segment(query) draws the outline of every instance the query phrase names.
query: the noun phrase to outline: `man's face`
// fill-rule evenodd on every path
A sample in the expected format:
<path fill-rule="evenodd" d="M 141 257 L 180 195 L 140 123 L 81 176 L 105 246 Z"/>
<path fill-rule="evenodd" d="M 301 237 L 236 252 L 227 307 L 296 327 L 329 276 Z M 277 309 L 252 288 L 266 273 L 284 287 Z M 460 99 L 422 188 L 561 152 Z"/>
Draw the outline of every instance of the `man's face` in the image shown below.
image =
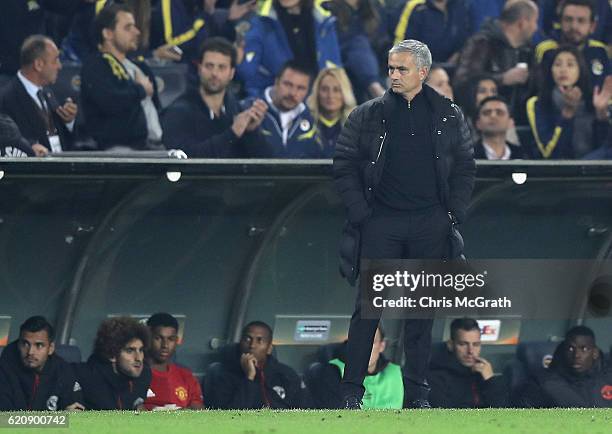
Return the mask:
<path fill-rule="evenodd" d="M 203 56 L 199 68 L 200 82 L 206 94 L 217 94 L 223 92 L 234 77 L 235 69 L 231 65 L 231 58 L 224 54 L 212 51 L 206 51 Z"/>
<path fill-rule="evenodd" d="M 373 345 L 369 361 L 369 365 L 375 365 L 378 361 L 380 354 L 384 352 L 386 345 L 385 341 L 382 338 L 380 331 L 377 329 L 374 339 Z"/>
<path fill-rule="evenodd" d="M 310 81 L 310 77 L 304 73 L 288 68 L 287 68 L 280 77 L 277 78 L 274 86 L 273 99 L 274 105 L 282 111 L 288 111 L 293 109 L 303 102 L 308 92 Z"/>
<path fill-rule="evenodd" d="M 52 355 L 55 348 L 54 343 L 49 341 L 49 337 L 46 330 L 42 330 L 37 332 L 31 332 L 25 331 L 21 333 L 18 343 L 18 348 L 23 366 L 38 372 L 42 371 L 50 355 Z"/>
<path fill-rule="evenodd" d="M 256 357 L 259 366 L 263 366 L 267 360 L 267 356 L 271 354 L 273 348 L 271 339 L 267 329 L 257 326 L 251 326 L 242 337 L 240 343 L 240 347 L 241 353 L 249 353 Z"/>
<path fill-rule="evenodd" d="M 560 20 L 561 30 L 563 38 L 566 42 L 576 45 L 580 45 L 584 43 L 595 29 L 596 23 L 593 19 L 590 8 L 586 6 L 570 5 L 564 7 Z"/>
<path fill-rule="evenodd" d="M 599 352 L 593 339 L 588 336 L 575 336 L 566 343 L 565 355 L 567 363 L 571 370 L 578 374 L 590 371 L 594 363 L 599 357 Z"/>
<path fill-rule="evenodd" d="M 406 52 L 390 53 L 388 59 L 388 72 L 391 82 L 391 88 L 393 92 L 402 95 L 415 91 L 421 87 L 423 82 L 427 76 L 428 72 L 426 68 L 417 68 L 412 55 Z"/>
<path fill-rule="evenodd" d="M 158 327 L 155 327 L 152 331 L 151 351 L 150 351 L 152 360 L 156 363 L 160 364 L 168 362 L 175 352 L 178 340 L 177 330 L 173 327 L 167 327 L 162 326 Z"/>
<path fill-rule="evenodd" d="M 508 129 L 512 126 L 512 120 L 506 104 L 500 101 L 489 101 L 481 107 L 475 127 L 485 135 L 498 134 L 505 134 Z"/>
<path fill-rule="evenodd" d="M 142 341 L 138 338 L 134 338 L 123 347 L 116 359 L 112 360 L 115 364 L 117 372 L 120 372 L 129 377 L 136 378 L 140 376 L 143 370 L 144 354 L 144 346 Z"/>
<path fill-rule="evenodd" d="M 523 39 L 523 45 L 528 43 L 532 38 L 538 28 L 538 17 L 539 13 L 538 10 L 535 10 L 530 17 L 526 17 L 520 20 Z"/>
<path fill-rule="evenodd" d="M 120 11 L 117 15 L 117 20 L 114 30 L 105 29 L 112 45 L 121 53 L 126 54 L 137 49 L 139 40 L 140 31 L 136 26 L 134 18 L 131 13 Z"/>
<path fill-rule="evenodd" d="M 459 329 L 454 340 L 452 338 L 447 344 L 450 351 L 452 351 L 461 365 L 471 368 L 475 363 L 480 354 L 481 348 L 481 339 L 479 330 L 475 330 L 467 331 Z"/>
<path fill-rule="evenodd" d="M 62 66 L 59 57 L 59 51 L 54 43 L 50 41 L 47 41 L 45 51 L 42 56 L 35 60 L 35 68 L 39 75 L 44 86 L 52 84 L 56 82 L 58 74 Z"/>

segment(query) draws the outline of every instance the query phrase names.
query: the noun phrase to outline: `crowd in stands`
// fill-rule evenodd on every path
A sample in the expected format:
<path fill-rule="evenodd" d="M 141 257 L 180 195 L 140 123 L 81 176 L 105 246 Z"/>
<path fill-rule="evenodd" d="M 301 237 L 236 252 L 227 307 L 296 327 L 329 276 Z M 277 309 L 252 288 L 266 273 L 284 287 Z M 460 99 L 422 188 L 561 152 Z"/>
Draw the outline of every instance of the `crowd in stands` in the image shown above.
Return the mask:
<path fill-rule="evenodd" d="M 143 323 L 131 317 L 112 317 L 102 322 L 97 331 L 91 356 L 85 361 L 66 362 L 58 353 L 53 326 L 42 315 L 29 318 L 20 326 L 18 339 L 9 344 L 0 355 L 0 411 L 21 410 L 107 410 L 254 409 L 343 408 L 340 383 L 344 373 L 346 342 L 320 346 L 318 360 L 301 376 L 275 357 L 272 328 L 263 321 L 252 321 L 244 327 L 239 343 L 225 345 L 216 351 L 215 361 L 209 365 L 200 383 L 189 369 L 175 362 L 179 338 L 179 325 L 176 318 L 167 313 L 155 313 Z M 594 332 L 586 326 L 576 326 L 570 329 L 551 355 L 536 360 L 539 371 L 534 370 L 512 394 L 509 385 L 517 375 L 507 368 L 503 374 L 497 373 L 491 363 L 481 355 L 481 330 L 477 321 L 470 318 L 456 318 L 451 322 L 449 340 L 434 345 L 427 375 L 429 402 L 433 408 L 501 408 L 505 407 L 550 408 L 555 407 L 612 408 L 612 365 L 597 346 Z M 364 409 L 406 409 L 412 399 L 403 368 L 385 357 L 386 340 L 383 326 L 379 325 L 374 339 L 365 380 Z"/>
<path fill-rule="evenodd" d="M 71 150 L 123 151 L 181 149 L 191 158 L 333 158 L 336 138 L 349 112 L 356 104 L 383 95 L 388 87 L 387 54 L 394 42 L 414 38 L 428 44 L 435 62 L 425 83 L 463 108 L 470 124 L 478 159 L 612 159 L 611 100 L 612 9 L 606 0 L 218 0 L 4 0 L 0 24 L 0 156 L 39 156 Z M 177 64 L 185 65 L 185 93 L 162 107 L 155 71 Z M 77 98 L 58 101 L 53 89 L 63 64 L 80 65 L 80 91 Z M 505 124 L 506 141 L 492 140 L 491 128 L 499 129 Z M 499 96 L 497 102 L 486 102 L 506 109 L 480 107 L 484 97 Z"/>

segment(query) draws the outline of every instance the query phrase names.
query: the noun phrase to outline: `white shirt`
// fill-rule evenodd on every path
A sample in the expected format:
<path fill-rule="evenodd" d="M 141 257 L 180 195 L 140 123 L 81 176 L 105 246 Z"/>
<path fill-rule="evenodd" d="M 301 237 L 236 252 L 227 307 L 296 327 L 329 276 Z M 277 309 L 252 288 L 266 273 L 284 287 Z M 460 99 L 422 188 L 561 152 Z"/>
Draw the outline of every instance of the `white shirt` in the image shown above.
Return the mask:
<path fill-rule="evenodd" d="M 488 145 L 483 141 L 483 145 L 485 152 L 485 153 L 487 160 L 509 160 L 511 156 L 511 152 L 510 149 L 507 144 L 504 144 L 504 152 L 501 157 L 498 157 L 498 156 L 495 150 Z"/>

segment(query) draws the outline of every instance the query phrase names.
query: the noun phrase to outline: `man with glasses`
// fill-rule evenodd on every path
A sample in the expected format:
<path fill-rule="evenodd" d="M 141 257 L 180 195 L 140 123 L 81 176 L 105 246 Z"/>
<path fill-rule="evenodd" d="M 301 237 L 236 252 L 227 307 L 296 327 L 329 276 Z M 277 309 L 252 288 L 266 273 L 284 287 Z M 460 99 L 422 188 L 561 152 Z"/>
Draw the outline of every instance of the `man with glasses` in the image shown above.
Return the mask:
<path fill-rule="evenodd" d="M 348 221 L 341 246 L 341 272 L 353 285 L 357 279 L 359 258 L 372 259 L 441 259 L 461 254 L 455 250 L 451 256 L 449 237 L 453 221 L 463 222 L 474 184 L 475 166 L 469 129 L 462 113 L 457 106 L 424 83 L 431 68 L 432 58 L 427 45 L 415 40 L 404 40 L 389 50 L 388 69 L 391 87 L 383 96 L 362 104 L 351 113 L 337 142 L 334 163 L 334 175 L 337 187 L 348 213 Z M 349 329 L 346 363 L 341 391 L 345 408 L 359 409 L 364 392 L 363 383 L 379 318 L 366 319 L 362 317 L 359 293 Z M 429 408 L 426 376 L 431 344 L 432 319 L 411 319 L 405 321 L 404 346 L 406 361 L 404 369 L 406 399 L 411 407 Z"/>

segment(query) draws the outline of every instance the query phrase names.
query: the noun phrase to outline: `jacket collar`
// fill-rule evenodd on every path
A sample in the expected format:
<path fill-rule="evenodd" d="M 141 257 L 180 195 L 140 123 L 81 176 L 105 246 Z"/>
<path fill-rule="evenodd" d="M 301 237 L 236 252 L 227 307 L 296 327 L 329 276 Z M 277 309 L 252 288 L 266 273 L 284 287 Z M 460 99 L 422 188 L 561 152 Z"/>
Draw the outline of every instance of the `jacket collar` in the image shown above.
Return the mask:
<path fill-rule="evenodd" d="M 430 105 L 434 115 L 444 115 L 452 112 L 454 105 L 449 99 L 439 94 L 432 88 L 428 85 L 424 83 L 422 92 Z M 397 109 L 398 99 L 402 97 L 395 94 L 389 88 L 383 96 L 382 99 L 384 118 L 389 119 L 394 111 Z"/>

